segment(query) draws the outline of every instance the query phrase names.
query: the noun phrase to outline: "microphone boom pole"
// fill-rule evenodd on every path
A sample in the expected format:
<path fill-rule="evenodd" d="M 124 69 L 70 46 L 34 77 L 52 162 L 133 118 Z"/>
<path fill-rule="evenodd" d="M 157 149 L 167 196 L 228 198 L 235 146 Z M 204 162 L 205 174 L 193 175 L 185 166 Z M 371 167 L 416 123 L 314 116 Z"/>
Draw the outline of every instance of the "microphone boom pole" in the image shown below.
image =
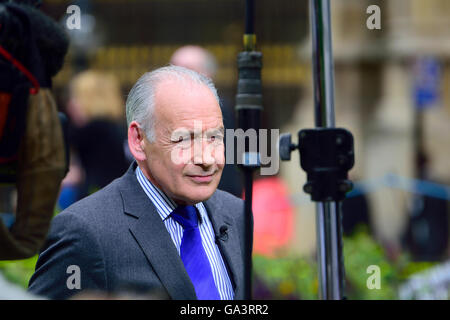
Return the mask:
<path fill-rule="evenodd" d="M 238 75 L 238 80 L 235 111 L 237 115 L 238 128 L 245 132 L 252 129 L 256 134 L 256 144 L 250 143 L 250 139 L 243 140 L 245 147 L 242 153 L 237 155 L 241 170 L 243 171 L 245 184 L 245 224 L 244 228 L 245 232 L 244 265 L 244 275 L 245 281 L 244 296 L 246 300 L 250 300 L 252 296 L 252 258 L 253 236 L 252 192 L 253 184 L 253 172 L 260 167 L 260 159 L 258 147 L 259 143 L 259 139 L 258 134 L 260 127 L 262 107 L 262 84 L 261 79 L 262 57 L 262 52 L 255 51 L 256 45 L 256 36 L 254 33 L 254 0 L 246 0 L 245 5 L 245 32 L 243 39 L 244 51 L 239 53 L 237 57 Z"/>

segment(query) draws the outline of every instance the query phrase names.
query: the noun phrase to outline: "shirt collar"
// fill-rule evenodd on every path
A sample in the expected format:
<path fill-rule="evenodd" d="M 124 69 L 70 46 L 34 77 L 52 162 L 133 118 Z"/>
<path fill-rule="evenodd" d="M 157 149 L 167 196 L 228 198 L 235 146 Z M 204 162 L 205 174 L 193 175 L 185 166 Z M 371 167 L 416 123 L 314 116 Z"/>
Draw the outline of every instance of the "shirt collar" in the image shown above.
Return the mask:
<path fill-rule="evenodd" d="M 178 205 L 160 189 L 154 185 L 151 181 L 146 178 L 139 166 L 137 166 L 135 172 L 138 181 L 144 191 L 155 206 L 159 215 L 163 221 L 167 219 L 173 211 Z M 202 201 L 194 205 L 196 206 L 199 220 L 199 224 L 202 223 L 203 218 L 201 209 L 203 206 Z"/>

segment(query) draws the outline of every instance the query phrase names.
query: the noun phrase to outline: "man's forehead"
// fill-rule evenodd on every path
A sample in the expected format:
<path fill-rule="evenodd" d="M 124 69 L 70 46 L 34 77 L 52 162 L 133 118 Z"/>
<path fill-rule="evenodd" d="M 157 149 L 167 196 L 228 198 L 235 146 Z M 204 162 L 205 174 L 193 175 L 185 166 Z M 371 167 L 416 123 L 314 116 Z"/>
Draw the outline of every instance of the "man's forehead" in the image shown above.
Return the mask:
<path fill-rule="evenodd" d="M 179 80 L 170 81 L 170 79 L 159 84 L 156 89 L 155 94 L 155 113 L 162 116 L 159 120 L 186 121 L 192 121 L 197 120 L 205 122 L 222 122 L 222 113 L 220 107 L 216 98 L 209 88 L 205 85 L 191 82 L 183 83 Z"/>
<path fill-rule="evenodd" d="M 211 122 L 209 121 L 206 122 L 201 120 L 188 120 L 180 122 L 175 122 L 169 123 L 166 127 L 165 125 L 166 130 L 173 132 L 173 131 L 182 130 L 186 132 L 193 133 L 204 132 L 208 131 L 225 133 L 225 129 L 222 121 Z"/>
<path fill-rule="evenodd" d="M 160 96 L 169 91 L 173 95 L 179 94 L 185 92 L 191 92 L 194 90 L 198 91 L 206 89 L 210 91 L 206 84 L 195 81 L 187 76 L 180 75 L 178 76 L 170 75 L 165 78 L 160 79 L 155 86 L 155 95 Z"/>
<path fill-rule="evenodd" d="M 211 127 L 200 125 L 197 122 L 196 125 L 192 127 L 188 128 L 189 127 L 178 127 L 173 130 L 174 131 L 184 130 L 185 131 L 192 134 L 200 132 L 214 132 L 212 133 L 219 132 L 224 133 L 225 131 L 225 129 L 223 125 L 222 125 Z"/>

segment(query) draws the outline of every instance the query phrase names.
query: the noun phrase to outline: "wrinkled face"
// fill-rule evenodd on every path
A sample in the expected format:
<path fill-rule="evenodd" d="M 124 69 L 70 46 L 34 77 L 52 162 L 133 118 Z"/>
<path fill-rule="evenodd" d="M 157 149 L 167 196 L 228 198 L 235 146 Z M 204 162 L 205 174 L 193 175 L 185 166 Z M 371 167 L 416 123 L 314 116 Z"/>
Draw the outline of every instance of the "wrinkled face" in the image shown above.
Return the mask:
<path fill-rule="evenodd" d="M 223 141 L 224 131 L 221 111 L 218 103 L 214 95 L 206 86 L 193 83 L 181 83 L 175 80 L 167 80 L 158 85 L 155 96 L 154 125 L 155 141 L 150 143 L 146 138 L 142 139 L 144 143 L 145 160 L 140 163 L 141 168 L 148 179 L 179 204 L 192 204 L 207 200 L 215 191 L 219 183 L 224 165 L 224 145 Z"/>

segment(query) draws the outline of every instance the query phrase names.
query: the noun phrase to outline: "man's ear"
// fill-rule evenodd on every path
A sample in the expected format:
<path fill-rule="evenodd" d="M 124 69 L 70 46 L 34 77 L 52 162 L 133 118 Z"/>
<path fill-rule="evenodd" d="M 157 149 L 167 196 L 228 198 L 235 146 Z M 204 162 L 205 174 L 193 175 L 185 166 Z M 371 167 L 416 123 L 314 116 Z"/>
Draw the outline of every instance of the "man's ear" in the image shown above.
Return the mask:
<path fill-rule="evenodd" d="M 128 143 L 130 151 L 135 159 L 137 160 L 135 161 L 145 161 L 146 159 L 146 155 L 144 151 L 145 140 L 145 136 L 144 131 L 140 129 L 139 125 L 136 121 L 132 121 L 129 126 L 128 129 Z"/>

